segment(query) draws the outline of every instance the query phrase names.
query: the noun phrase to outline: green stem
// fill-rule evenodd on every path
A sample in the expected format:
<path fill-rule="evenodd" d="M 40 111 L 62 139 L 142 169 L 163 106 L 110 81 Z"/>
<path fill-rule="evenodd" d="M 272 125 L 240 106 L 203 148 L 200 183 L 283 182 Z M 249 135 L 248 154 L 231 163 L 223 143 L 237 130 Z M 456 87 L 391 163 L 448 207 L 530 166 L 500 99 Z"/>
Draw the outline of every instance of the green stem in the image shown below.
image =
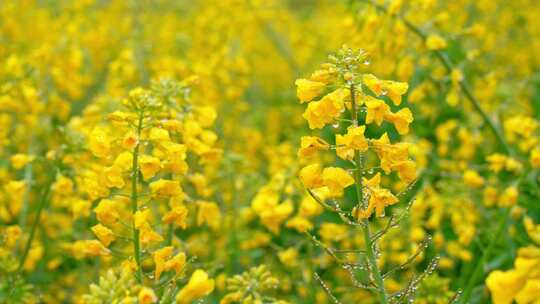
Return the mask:
<path fill-rule="evenodd" d="M 167 230 L 168 228 L 167 232 L 166 245 L 169 246 L 172 244 L 172 243 L 174 228 L 173 224 L 169 224 Z"/>
<path fill-rule="evenodd" d="M 472 290 L 478 280 L 479 276 L 483 275 L 483 268 L 486 262 L 489 257 L 506 226 L 506 220 L 508 216 L 509 208 L 507 208 L 503 213 L 499 220 L 499 224 L 495 234 L 489 243 L 487 247 L 483 252 L 479 262 L 476 265 L 469 280 L 465 289 L 462 297 L 460 303 L 468 303 L 470 298 L 472 294 Z"/>
<path fill-rule="evenodd" d="M 228 273 L 234 273 L 237 267 L 238 253 L 237 225 L 237 219 L 236 221 L 238 215 L 236 206 L 238 198 L 237 197 L 237 192 L 235 186 L 234 180 L 232 177 L 232 173 L 229 173 L 230 180 L 231 184 L 231 188 L 233 189 L 232 197 L 229 205 L 231 214 L 232 214 L 232 218 L 228 219 L 230 226 L 228 249 L 230 256 L 229 261 L 227 266 Z"/>
<path fill-rule="evenodd" d="M 24 193 L 23 196 L 23 203 L 21 211 L 19 218 L 19 225 L 24 231 L 24 227 L 26 224 L 26 219 L 27 217 L 29 200 L 33 177 L 33 162 L 31 162 L 26 165 L 24 173 L 24 179 L 26 188 Z"/>
<path fill-rule="evenodd" d="M 29 237 L 24 248 L 23 254 L 20 259 L 19 266 L 17 271 L 20 272 L 23 268 L 29 252 L 34 238 L 36 230 L 41 218 L 41 214 L 47 203 L 51 185 L 48 182 L 46 186 L 41 195 L 37 210 L 36 217 L 32 225 L 30 232 Z"/>
<path fill-rule="evenodd" d="M 366 248 L 365 249 L 369 268 L 368 270 L 374 278 L 380 302 L 384 304 L 388 303 L 387 297 L 382 276 L 375 257 L 368 219 L 362 219 L 363 224 L 362 227 L 365 244 Z M 363 186 L 362 182 L 363 174 L 362 158 L 359 151 L 355 149 L 354 153 L 356 170 L 354 175 L 356 191 L 358 201 L 357 210 L 365 209 L 367 207 L 363 197 Z M 356 100 L 354 83 L 350 87 L 351 100 L 352 104 L 351 109 L 353 124 L 356 128 L 358 125 L 358 113 L 356 107 Z"/>
<path fill-rule="evenodd" d="M 132 184 L 132 191 L 131 195 L 132 211 L 133 217 L 138 210 L 138 194 L 137 189 L 139 173 L 138 160 L 139 155 L 140 139 L 144 114 L 144 112 L 141 112 L 139 118 L 137 128 L 137 143 L 135 147 L 134 146 L 132 165 L 132 174 L 131 178 Z M 137 278 L 140 284 L 143 280 L 141 262 L 140 239 L 140 230 L 135 228 L 135 220 L 133 219 L 132 227 L 133 231 L 133 241 L 134 257 L 136 262 L 137 268 Z"/>

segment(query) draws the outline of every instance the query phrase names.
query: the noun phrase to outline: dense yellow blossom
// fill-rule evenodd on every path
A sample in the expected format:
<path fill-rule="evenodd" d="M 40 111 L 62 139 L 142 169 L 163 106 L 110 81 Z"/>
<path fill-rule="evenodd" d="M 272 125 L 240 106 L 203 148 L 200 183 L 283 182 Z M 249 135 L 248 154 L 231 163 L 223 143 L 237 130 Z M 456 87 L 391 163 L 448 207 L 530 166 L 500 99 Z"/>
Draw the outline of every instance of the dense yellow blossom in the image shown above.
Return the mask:
<path fill-rule="evenodd" d="M 540 303 L 539 248 L 540 220 L 540 75 L 540 11 L 535 0 L 433 0 L 293 1 L 289 0 L 107 1 L 26 1 L 0 1 L 0 303 L 203 303 L 367 303 L 519 303 Z"/>

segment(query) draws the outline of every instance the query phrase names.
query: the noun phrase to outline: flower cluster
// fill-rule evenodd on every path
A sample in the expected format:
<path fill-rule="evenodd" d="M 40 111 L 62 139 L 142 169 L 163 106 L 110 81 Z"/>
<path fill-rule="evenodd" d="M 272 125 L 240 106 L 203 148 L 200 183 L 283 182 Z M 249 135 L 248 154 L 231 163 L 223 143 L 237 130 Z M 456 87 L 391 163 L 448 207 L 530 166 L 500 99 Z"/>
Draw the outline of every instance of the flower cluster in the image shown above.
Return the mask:
<path fill-rule="evenodd" d="M 385 217 L 387 207 L 397 204 L 400 200 L 390 189 L 384 186 L 381 180 L 383 175 L 391 180 L 393 176 L 400 183 L 408 187 L 416 178 L 416 164 L 409 156 L 409 145 L 405 143 L 391 143 L 388 132 L 384 132 L 377 138 L 369 137 L 366 133 L 367 127 L 380 126 L 385 122 L 392 124 L 398 135 L 408 134 L 410 123 L 414 120 L 408 107 L 393 111 L 389 102 L 396 107 L 402 104 L 402 96 L 409 86 L 405 83 L 388 80 L 381 80 L 365 71 L 369 64 L 368 54 L 362 50 L 354 50 L 344 45 L 335 55 L 329 56 L 330 63 L 321 65 L 321 69 L 314 72 L 309 79 L 300 79 L 296 81 L 298 98 L 303 102 L 309 102 L 303 116 L 308 122 L 311 129 L 319 129 L 330 123 L 337 130 L 342 128 L 346 130 L 344 134 L 337 133 L 334 138 L 327 140 L 314 136 L 302 137 L 298 155 L 303 158 L 314 159 L 318 151 L 335 150 L 337 158 L 346 161 L 348 168 L 331 166 L 323 168 L 318 162 L 307 165 L 300 170 L 299 175 L 304 186 L 311 195 L 324 206 L 345 217 L 345 224 L 363 226 L 366 257 L 365 261 L 369 277 L 373 278 L 374 289 L 382 303 L 387 303 L 388 296 L 376 259 L 374 251 L 376 241 L 371 234 L 369 228 L 369 219 L 374 212 L 377 217 Z M 351 203 L 340 203 L 337 201 L 345 195 L 345 190 L 353 184 L 356 190 Z M 329 223 L 322 227 L 320 233 L 323 239 L 338 240 L 341 234 L 334 229 L 325 237 L 324 228 L 334 224 Z M 344 204 L 354 207 L 349 212 L 343 211 L 340 206 Z M 317 101 L 312 101 L 328 89 L 332 90 Z M 317 192 L 325 193 L 324 198 L 317 197 Z M 325 199 L 332 199 L 332 203 L 326 203 Z"/>

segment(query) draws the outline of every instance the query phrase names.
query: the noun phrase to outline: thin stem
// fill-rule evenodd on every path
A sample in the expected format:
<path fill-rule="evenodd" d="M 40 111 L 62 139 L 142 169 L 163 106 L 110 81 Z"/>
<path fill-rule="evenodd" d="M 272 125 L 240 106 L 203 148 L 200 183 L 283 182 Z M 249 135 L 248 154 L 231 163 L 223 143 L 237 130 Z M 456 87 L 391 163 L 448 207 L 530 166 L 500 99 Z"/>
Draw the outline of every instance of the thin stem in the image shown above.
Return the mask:
<path fill-rule="evenodd" d="M 140 139 L 144 114 L 145 113 L 141 111 L 138 122 L 137 129 L 137 143 L 135 147 L 134 146 L 132 165 L 132 191 L 131 196 L 132 210 L 133 216 L 138 210 L 138 196 L 137 189 L 139 173 L 138 160 L 139 155 Z M 143 280 L 143 277 L 141 263 L 140 238 L 140 231 L 135 226 L 135 219 L 133 218 L 132 226 L 133 234 L 133 241 L 134 257 L 136 262 L 137 268 L 137 278 L 140 284 Z"/>
<path fill-rule="evenodd" d="M 236 219 L 238 218 L 237 204 L 240 200 L 239 196 L 242 191 L 236 191 L 235 182 L 232 172 L 234 172 L 231 163 L 228 163 L 227 169 L 230 186 L 233 190 L 232 194 L 232 198 L 228 205 L 232 214 L 232 218 L 228 220 L 230 227 L 228 238 L 228 242 L 227 246 L 230 257 L 227 267 L 227 271 L 230 273 L 234 273 L 238 267 L 237 266 L 238 255 L 239 247 L 238 249 L 237 227 L 237 223 Z"/>
<path fill-rule="evenodd" d="M 506 154 L 510 154 L 513 153 L 505 140 L 501 131 L 490 118 L 481 106 L 480 103 L 473 94 L 468 83 L 463 79 L 458 82 L 458 83 L 465 96 L 470 102 L 475 110 L 482 118 L 494 135 L 496 139 Z M 427 39 L 428 35 L 415 25 L 409 20 L 403 16 L 395 13 L 396 18 L 400 19 L 405 25 L 409 29 L 424 41 Z M 433 52 L 438 60 L 439 60 L 450 74 L 454 68 L 455 68 L 444 50 L 434 50 Z M 377 9 L 385 13 L 388 13 L 386 7 L 377 4 L 370 0 L 361 0 L 373 6 Z"/>
<path fill-rule="evenodd" d="M 32 185 L 33 175 L 33 162 L 29 162 L 25 167 L 24 175 L 24 179 L 26 188 L 24 193 L 23 196 L 23 202 L 21 211 L 19 219 L 19 225 L 24 231 L 24 227 L 26 224 L 26 216 L 27 218 L 29 199 Z M 28 149 L 30 155 L 32 149 Z M 32 146 L 32 142 L 31 140 L 30 146 Z"/>
<path fill-rule="evenodd" d="M 23 268 L 29 252 L 34 238 L 36 230 L 41 218 L 41 214 L 46 205 L 48 201 L 49 194 L 51 185 L 48 183 L 42 193 L 40 199 L 35 219 L 32 225 L 30 232 L 29 237 L 24 248 L 24 250 L 20 260 L 19 266 L 17 271 L 20 272 Z"/>
<path fill-rule="evenodd" d="M 166 245 L 169 246 L 172 244 L 173 235 L 174 231 L 174 227 L 172 223 L 168 225 L 167 232 Z"/>
<path fill-rule="evenodd" d="M 380 302 L 384 304 L 388 303 L 387 297 L 382 276 L 376 260 L 368 219 L 361 219 L 363 222 L 362 229 L 366 248 L 365 250 L 368 262 L 369 269 L 368 270 L 374 278 Z M 354 153 L 356 170 L 354 175 L 356 191 L 358 203 L 357 210 L 365 209 L 367 207 L 363 197 L 363 191 L 362 178 L 363 173 L 362 156 L 360 155 L 360 151 L 355 149 Z M 350 88 L 351 102 L 351 111 L 353 124 L 356 128 L 358 125 L 358 114 L 356 106 L 356 95 L 354 84 L 351 84 Z"/>
<path fill-rule="evenodd" d="M 499 220 L 498 227 L 493 237 L 490 241 L 487 247 L 483 252 L 479 262 L 477 263 L 469 280 L 463 292 L 463 296 L 460 300 L 461 303 L 468 303 L 469 300 L 472 294 L 472 290 L 474 287 L 474 285 L 477 281 L 479 276 L 483 275 L 483 268 L 486 262 L 489 257 L 506 226 L 506 220 L 509 213 L 508 207 L 503 213 Z"/>

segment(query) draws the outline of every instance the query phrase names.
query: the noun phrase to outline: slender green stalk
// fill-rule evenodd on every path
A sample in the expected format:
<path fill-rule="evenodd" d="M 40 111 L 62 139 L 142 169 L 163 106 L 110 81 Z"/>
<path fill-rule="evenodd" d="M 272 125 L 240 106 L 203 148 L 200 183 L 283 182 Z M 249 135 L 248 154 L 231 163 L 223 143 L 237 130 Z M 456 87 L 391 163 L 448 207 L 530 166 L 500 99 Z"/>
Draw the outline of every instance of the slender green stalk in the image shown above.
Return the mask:
<path fill-rule="evenodd" d="M 141 112 L 139 118 L 137 128 L 137 143 L 133 151 L 132 170 L 131 177 L 132 185 L 131 200 L 132 206 L 132 210 L 133 216 L 138 210 L 138 193 L 137 189 L 139 173 L 138 159 L 139 155 L 140 139 L 144 114 L 144 112 Z M 140 231 L 135 226 L 135 220 L 133 219 L 132 227 L 133 231 L 133 243 L 134 257 L 136 262 L 137 268 L 137 278 L 140 283 L 142 283 L 143 279 L 141 263 L 140 236 Z"/>
<path fill-rule="evenodd" d="M 377 264 L 377 260 L 375 256 L 368 219 L 362 219 L 363 224 L 362 227 L 366 250 L 365 248 L 369 268 L 368 270 L 374 278 L 380 302 L 384 304 L 388 303 L 387 297 L 382 276 L 379 268 Z M 363 183 L 362 185 L 363 172 L 362 157 L 356 148 L 354 153 L 356 170 L 354 175 L 356 191 L 358 201 L 357 210 L 365 209 L 367 207 L 363 197 Z M 358 126 L 358 114 L 356 106 L 356 100 L 354 84 L 351 84 L 350 89 L 352 105 L 351 113 L 354 127 Z"/>
<path fill-rule="evenodd" d="M 174 227 L 173 224 L 169 224 L 167 230 L 166 245 L 169 246 L 172 244 L 173 235 L 174 231 Z"/>
<path fill-rule="evenodd" d="M 237 268 L 238 252 L 237 225 L 237 220 L 238 215 L 237 208 L 237 203 L 239 199 L 237 196 L 237 194 L 242 192 L 236 191 L 235 183 L 232 172 L 233 172 L 232 163 L 228 169 L 230 185 L 233 190 L 232 193 L 232 197 L 229 206 L 232 217 L 233 218 L 229 219 L 230 229 L 228 239 L 228 251 L 230 255 L 229 261 L 227 267 L 228 273 L 234 273 Z"/>
<path fill-rule="evenodd" d="M 50 191 L 51 184 L 47 183 L 41 194 L 35 219 L 32 225 L 29 236 L 20 259 L 18 270 L 19 273 L 23 268 L 32 244 L 35 234 L 36 230 L 41 218 L 41 214 L 47 203 Z"/>
<path fill-rule="evenodd" d="M 31 163 L 26 164 L 24 174 L 25 187 L 26 187 L 25 191 L 23 195 L 23 202 L 21 212 L 19 216 L 19 225 L 24 231 L 24 227 L 26 224 L 27 215 L 28 211 L 29 199 L 32 186 L 33 174 L 33 162 L 29 162 Z M 29 151 L 30 153 L 30 148 Z"/>
<path fill-rule="evenodd" d="M 482 253 L 480 260 L 476 265 L 464 290 L 463 295 L 461 298 L 460 303 L 468 303 L 470 298 L 472 294 L 472 290 L 477 282 L 479 277 L 483 276 L 483 268 L 487 260 L 490 256 L 495 246 L 506 226 L 506 221 L 509 212 L 509 208 L 507 208 L 500 217 L 497 230 L 496 230 L 495 234 L 491 239 L 486 249 Z"/>

